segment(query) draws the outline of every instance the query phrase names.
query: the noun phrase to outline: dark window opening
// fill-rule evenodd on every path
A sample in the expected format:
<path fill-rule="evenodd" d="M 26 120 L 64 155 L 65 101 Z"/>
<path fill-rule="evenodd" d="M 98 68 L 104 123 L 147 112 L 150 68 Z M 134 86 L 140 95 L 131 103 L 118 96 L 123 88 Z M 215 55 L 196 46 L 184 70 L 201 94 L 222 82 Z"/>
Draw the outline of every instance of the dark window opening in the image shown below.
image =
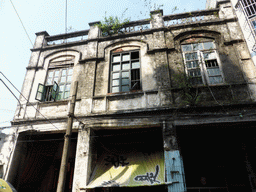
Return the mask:
<path fill-rule="evenodd" d="M 140 88 L 140 70 L 138 69 L 133 69 L 135 70 L 131 70 L 131 90 L 139 90 Z"/>
<path fill-rule="evenodd" d="M 214 67 L 218 67 L 218 64 L 216 59 L 212 60 L 205 60 L 205 63 L 207 68 Z"/>

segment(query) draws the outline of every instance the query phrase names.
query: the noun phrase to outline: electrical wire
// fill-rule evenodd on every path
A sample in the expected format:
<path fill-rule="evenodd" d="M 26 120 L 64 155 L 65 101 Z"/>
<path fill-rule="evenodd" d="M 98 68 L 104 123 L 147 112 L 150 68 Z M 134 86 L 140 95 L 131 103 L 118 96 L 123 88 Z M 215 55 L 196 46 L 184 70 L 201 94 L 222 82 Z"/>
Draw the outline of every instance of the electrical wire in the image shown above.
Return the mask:
<path fill-rule="evenodd" d="M 10 0 L 11 3 L 20 21 L 23 27 L 23 29 L 24 29 L 27 36 L 33 48 L 33 44 L 30 38 L 24 25 L 15 7 L 12 1 L 13 0 Z"/>
<path fill-rule="evenodd" d="M 59 130 L 59 128 L 58 128 L 47 118 L 35 107 L 34 108 L 34 104 L 33 106 L 24 95 L 17 89 L 5 75 L 0 71 L 0 72 L 4 77 L 15 89 L 27 102 L 27 103 L 33 107 L 41 116 L 42 114 L 42 117 L 46 119 L 49 123 L 53 125 L 53 127 L 54 127 Z M 21 103 L 20 106 L 21 108 Z"/>

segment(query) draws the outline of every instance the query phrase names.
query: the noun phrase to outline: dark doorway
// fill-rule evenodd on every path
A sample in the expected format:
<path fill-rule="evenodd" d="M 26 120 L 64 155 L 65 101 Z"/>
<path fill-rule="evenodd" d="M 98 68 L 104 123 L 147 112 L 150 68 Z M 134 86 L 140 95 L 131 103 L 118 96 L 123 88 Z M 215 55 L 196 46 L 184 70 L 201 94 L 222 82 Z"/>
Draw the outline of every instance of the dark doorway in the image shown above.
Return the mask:
<path fill-rule="evenodd" d="M 225 192 L 248 191 L 248 192 L 253 191 L 255 174 L 255 155 L 256 150 L 255 135 L 253 131 L 255 128 L 253 124 L 249 123 L 244 123 L 234 124 L 229 123 L 225 124 L 216 124 L 196 126 L 177 127 L 177 132 L 182 155 L 183 156 L 186 182 L 188 192 L 196 191 L 207 192 L 221 191 Z"/>
<path fill-rule="evenodd" d="M 159 151 L 163 152 L 163 146 L 162 127 L 156 127 L 154 128 L 144 128 L 122 129 L 104 129 L 94 130 L 92 146 L 92 150 L 94 155 L 93 162 L 97 162 L 97 158 L 100 158 L 104 154 L 104 150 L 108 150 L 110 154 L 112 152 L 118 153 L 122 152 L 124 153 L 128 151 L 139 151 L 144 153 L 149 154 L 155 151 Z M 117 187 L 97 187 L 92 189 L 88 189 L 89 192 L 128 192 L 132 191 L 134 192 L 149 191 L 147 192 L 163 191 L 161 192 L 167 191 L 167 187 L 164 185 L 148 186 L 144 186 L 128 187 L 127 186 Z M 96 163 L 92 163 L 93 169 L 96 165 Z"/>
<path fill-rule="evenodd" d="M 15 171 L 16 174 L 9 174 L 12 176 L 8 179 L 19 192 L 28 192 L 26 191 L 35 192 L 55 192 L 57 187 L 58 178 L 63 147 L 64 139 L 64 134 L 21 134 L 19 137 L 17 146 L 15 152 L 11 171 Z M 74 169 L 76 148 L 77 140 L 77 133 L 73 133 L 72 135 L 70 153 L 68 164 L 68 171 L 66 179 L 66 185 L 65 192 L 72 192 L 73 173 Z"/>

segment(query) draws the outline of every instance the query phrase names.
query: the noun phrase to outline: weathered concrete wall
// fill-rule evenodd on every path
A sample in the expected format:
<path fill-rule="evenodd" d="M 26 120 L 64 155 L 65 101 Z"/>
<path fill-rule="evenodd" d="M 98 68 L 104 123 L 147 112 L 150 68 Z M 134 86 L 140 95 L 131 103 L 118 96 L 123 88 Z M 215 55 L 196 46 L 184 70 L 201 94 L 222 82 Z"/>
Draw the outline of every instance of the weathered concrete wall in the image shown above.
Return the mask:
<path fill-rule="evenodd" d="M 134 34 L 114 35 L 111 37 L 100 37 L 101 33 L 97 26 L 92 25 L 89 34 L 89 40 L 79 44 L 73 44 L 64 49 L 59 45 L 46 45 L 44 39 L 48 34 L 44 32 L 38 34 L 24 83 L 23 89 L 23 93 L 44 116 L 65 117 L 68 109 L 65 103 L 60 102 L 45 105 L 36 101 L 35 99 L 38 83 L 44 84 L 47 74 L 49 64 L 52 59 L 67 55 L 75 56 L 74 69 L 72 80 L 80 82 L 77 95 L 78 100 L 76 111 L 76 115 L 87 115 L 94 113 L 122 110 L 143 109 L 143 108 L 156 107 L 176 106 L 182 99 L 180 91 L 178 90 L 172 92 L 171 89 L 179 89 L 179 81 L 176 76 L 180 73 L 184 71 L 184 65 L 180 48 L 180 44 L 184 39 L 193 38 L 207 38 L 213 40 L 216 44 L 221 63 L 221 68 L 224 79 L 224 84 L 243 84 L 247 82 L 254 83 L 255 73 L 255 68 L 252 64 L 249 54 L 243 41 L 243 36 L 231 8 L 228 2 L 220 4 L 219 14 L 215 21 L 208 24 L 203 24 L 191 25 L 189 22 L 174 28 L 172 26 L 164 27 L 164 23 L 163 18 L 160 12 L 155 12 L 151 21 L 150 20 L 152 29 L 161 29 L 151 32 Z M 122 95 L 115 94 L 114 98 L 109 92 L 109 79 L 110 59 L 111 51 L 119 48 L 140 49 L 141 77 L 141 81 L 142 89 L 140 94 L 130 93 Z M 22 106 L 21 113 L 17 119 L 36 118 L 42 118 L 38 112 L 27 104 Z M 203 98 L 201 104 L 207 105 L 208 98 L 213 105 L 213 99 L 209 92 L 203 88 L 199 88 Z M 223 88 L 222 86 L 221 90 L 227 89 L 223 94 L 227 96 L 222 98 L 222 102 L 231 102 L 226 98 L 242 98 L 233 94 L 237 91 L 230 92 L 230 88 Z M 253 89 L 247 91 L 246 84 L 243 88 L 244 92 L 251 93 L 242 100 L 247 100 L 254 99 L 255 95 Z M 23 98 L 22 104 L 27 103 Z M 151 105 L 151 98 L 155 101 Z M 154 93 L 147 94 L 148 90 Z M 166 28 L 162 31 L 161 27 Z M 231 89 L 235 89 L 234 85 Z"/>
<path fill-rule="evenodd" d="M 3 169 L 1 170 L 3 171 L 1 176 L 5 179 L 8 172 L 9 164 L 10 161 L 14 151 L 16 142 L 16 129 L 8 128 L 1 128 L 0 131 L 0 165 L 1 165 Z"/>
<path fill-rule="evenodd" d="M 224 118 L 225 112 L 216 115 L 215 107 L 211 112 L 211 107 L 244 103 L 256 100 L 255 81 L 256 71 L 241 32 L 229 3 L 220 4 L 220 11 L 212 21 L 199 21 L 195 23 L 183 23 L 179 25 L 166 26 L 161 12 L 154 12 L 150 21 L 151 29 L 147 30 L 114 35 L 107 37 L 102 37 L 101 32 L 97 26 L 91 25 L 88 40 L 58 45 L 48 45 L 44 38 L 49 35 L 45 32 L 38 33 L 25 78 L 22 90 L 23 95 L 28 99 L 30 103 L 21 98 L 22 108 L 18 107 L 13 124 L 19 128 L 18 132 L 30 130 L 56 132 L 64 132 L 66 128 L 70 97 L 66 100 L 58 101 L 40 102 L 35 99 L 38 83 L 45 84 L 51 61 L 63 57 L 74 57 L 72 81 L 78 81 L 78 88 L 73 129 L 78 130 L 78 137 L 74 177 L 73 191 L 85 191 L 89 177 L 94 165 L 94 150 L 92 149 L 93 135 L 92 129 L 112 129 L 137 128 L 146 129 L 150 127 L 161 127 L 164 119 L 169 119 L 174 122 L 175 117 L 177 124 L 202 123 L 206 122 L 211 123 L 217 121 L 242 121 L 239 110 L 235 111 L 230 117 Z M 217 52 L 219 56 L 221 72 L 223 73 L 224 83 L 219 85 L 204 85 L 192 87 L 183 87 L 182 82 L 186 80 L 184 63 L 180 46 L 182 42 L 188 42 L 192 39 L 210 40 L 215 42 Z M 121 50 L 140 50 L 141 89 L 134 92 L 116 93 L 110 93 L 109 89 L 110 75 L 110 58 L 112 51 Z M 166 158 L 174 156 L 179 158 L 179 151 L 175 148 L 173 154 L 166 152 Z M 189 100 L 186 94 L 190 94 L 193 97 L 198 97 L 196 102 Z M 197 112 L 196 107 L 202 107 Z M 218 117 L 212 119 L 213 114 Z M 204 120 L 200 118 L 205 114 Z M 197 114 L 197 119 L 192 116 Z M 15 157 L 21 154 L 17 153 Z M 19 166 L 17 162 L 15 166 Z"/>

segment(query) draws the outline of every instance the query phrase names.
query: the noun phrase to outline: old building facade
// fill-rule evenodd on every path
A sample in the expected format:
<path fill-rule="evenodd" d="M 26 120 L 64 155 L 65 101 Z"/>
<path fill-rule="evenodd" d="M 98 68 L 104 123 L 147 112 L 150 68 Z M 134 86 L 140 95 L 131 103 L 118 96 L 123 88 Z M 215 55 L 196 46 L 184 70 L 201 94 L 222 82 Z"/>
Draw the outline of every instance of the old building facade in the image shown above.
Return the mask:
<path fill-rule="evenodd" d="M 230 1 L 220 3 L 219 8 L 164 16 L 162 10 L 152 12 L 150 19 L 128 22 L 119 33 L 110 36 L 102 35 L 100 28 L 94 23 L 90 23 L 90 29 L 76 32 L 52 36 L 45 32 L 38 33 L 31 55 L 20 98 L 21 105 L 18 106 L 12 125 L 15 132 L 14 146 L 9 163 L 5 171 L 5 178 L 15 186 L 19 192 L 28 191 L 56 191 L 60 162 L 70 103 L 70 99 L 74 92 L 74 82 L 78 82 L 77 98 L 75 105 L 74 121 L 65 191 L 139 191 L 143 190 L 156 191 L 255 191 L 255 140 L 254 131 L 256 118 L 255 113 L 255 68 L 236 17 L 233 13 Z"/>
<path fill-rule="evenodd" d="M 241 28 L 243 34 L 253 61 L 256 66 L 256 2 L 253 0 L 231 0 L 232 8 L 238 19 L 238 22 Z M 207 0 L 206 7 L 207 9 L 216 8 L 218 7 L 219 3 L 223 2 L 223 0 Z"/>

